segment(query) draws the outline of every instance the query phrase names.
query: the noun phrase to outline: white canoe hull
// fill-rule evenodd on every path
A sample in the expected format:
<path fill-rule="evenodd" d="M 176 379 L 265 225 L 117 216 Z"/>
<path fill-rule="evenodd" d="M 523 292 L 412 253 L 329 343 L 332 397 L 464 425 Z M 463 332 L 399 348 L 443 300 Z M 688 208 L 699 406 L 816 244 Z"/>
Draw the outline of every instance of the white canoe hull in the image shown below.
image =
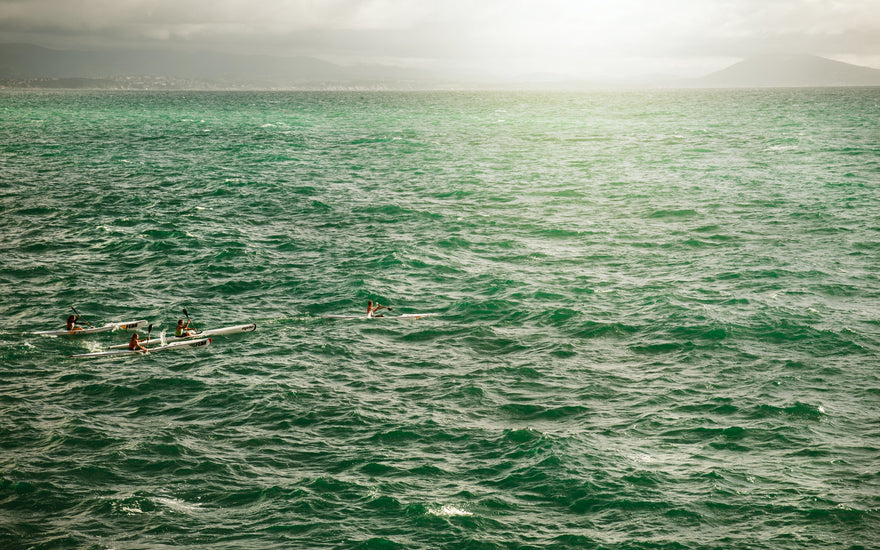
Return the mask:
<path fill-rule="evenodd" d="M 138 320 L 138 321 L 110 323 L 97 327 L 90 327 L 71 331 L 65 330 L 40 331 L 32 333 L 37 335 L 58 336 L 69 336 L 86 335 L 99 333 L 118 330 L 136 330 L 141 328 L 145 328 L 149 323 L 145 320 Z"/>
<path fill-rule="evenodd" d="M 207 346 L 213 341 L 209 338 L 202 338 L 204 339 L 191 340 L 176 342 L 160 346 L 149 348 L 147 352 L 126 349 L 122 350 L 113 350 L 101 352 L 97 352 L 82 354 L 70 355 L 74 358 L 93 358 L 113 356 L 132 355 L 152 353 L 174 349 L 178 349 L 190 347 Z"/>
<path fill-rule="evenodd" d="M 180 337 L 172 336 L 165 339 L 165 343 L 170 343 L 220 335 L 227 335 L 255 331 L 256 325 L 252 323 L 202 331 L 189 336 Z M 152 339 L 141 341 L 141 345 L 147 346 L 155 344 L 162 344 L 162 338 L 152 338 Z M 109 350 L 123 349 L 127 349 L 128 343 L 110 346 Z"/>

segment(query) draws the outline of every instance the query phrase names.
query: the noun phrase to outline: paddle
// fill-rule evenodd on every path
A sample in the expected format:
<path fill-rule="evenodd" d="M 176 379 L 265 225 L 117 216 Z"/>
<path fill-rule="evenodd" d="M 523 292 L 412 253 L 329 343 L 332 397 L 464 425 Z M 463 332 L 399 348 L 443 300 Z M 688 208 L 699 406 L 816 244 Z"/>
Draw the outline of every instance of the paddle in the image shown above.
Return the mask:
<path fill-rule="evenodd" d="M 384 306 L 380 304 L 377 303 L 375 308 L 374 311 L 375 312 L 381 311 L 383 309 L 390 311 L 392 310 L 392 307 L 388 306 Z M 384 315 L 379 314 L 373 316 L 377 317 L 384 317 Z"/>
<path fill-rule="evenodd" d="M 145 340 L 149 340 L 153 326 L 153 324 L 149 324 L 148 329 L 147 339 Z M 146 351 L 146 348 L 145 349 Z"/>
<path fill-rule="evenodd" d="M 197 331 L 194 326 L 192 326 L 190 317 L 189 316 L 186 308 L 183 308 L 183 312 L 185 315 L 187 319 L 188 323 L 188 325 L 192 330 L 197 332 Z"/>
<path fill-rule="evenodd" d="M 71 308 L 79 319 L 82 319 L 83 322 L 89 326 L 92 327 L 91 323 L 90 323 L 81 316 L 74 306 L 71 306 Z"/>

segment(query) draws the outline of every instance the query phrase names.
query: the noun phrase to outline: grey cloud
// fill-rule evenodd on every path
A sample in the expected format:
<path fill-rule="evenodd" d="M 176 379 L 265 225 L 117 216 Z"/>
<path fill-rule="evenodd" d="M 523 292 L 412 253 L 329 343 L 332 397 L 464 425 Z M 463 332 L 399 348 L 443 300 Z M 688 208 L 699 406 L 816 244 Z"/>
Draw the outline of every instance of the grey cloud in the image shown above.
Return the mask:
<path fill-rule="evenodd" d="M 880 53 L 880 6 L 876 1 L 860 0 L 817 2 L 805 0 L 682 0 L 610 2 L 531 0 L 513 3 L 503 0 L 422 0 L 190 0 L 183 2 L 176 0 L 0 0 L 0 41 L 32 42 L 58 48 L 134 47 L 313 56 L 341 62 L 356 62 L 370 57 L 424 63 L 508 65 L 513 68 L 586 67 L 591 58 L 743 57 L 757 53 L 780 52 L 877 57 Z"/>

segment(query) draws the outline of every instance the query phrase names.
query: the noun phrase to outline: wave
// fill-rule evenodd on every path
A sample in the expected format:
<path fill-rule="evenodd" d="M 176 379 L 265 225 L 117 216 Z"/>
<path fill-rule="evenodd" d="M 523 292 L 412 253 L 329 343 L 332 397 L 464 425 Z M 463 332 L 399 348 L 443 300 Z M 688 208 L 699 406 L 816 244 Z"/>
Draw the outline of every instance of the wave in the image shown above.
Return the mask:
<path fill-rule="evenodd" d="M 512 418 L 526 420 L 555 420 L 569 418 L 571 417 L 575 419 L 587 415 L 592 412 L 588 408 L 577 405 L 570 405 L 551 407 L 541 405 L 521 404 L 504 404 L 499 407 L 499 411 Z"/>
<path fill-rule="evenodd" d="M 875 463 L 878 331 L 875 252 L 876 161 L 840 153 L 871 141 L 877 93 L 860 90 L 710 91 L 609 93 L 204 93 L 18 92 L 6 94 L 0 136 L 7 138 L 0 224 L 0 307 L 7 327 L 0 334 L 0 498 L 5 512 L 0 547 L 122 547 L 679 548 L 743 547 L 779 550 L 863 546 L 878 532 Z M 43 338 L 23 333 L 61 324 L 71 305 L 95 319 L 143 318 L 169 329 L 186 305 L 199 327 L 256 321 L 258 333 L 217 338 L 206 350 L 84 363 L 67 355 L 125 341 L 120 333 L 83 338 Z M 408 312 L 432 311 L 443 315 L 411 322 L 338 322 L 319 315 L 362 311 L 368 298 Z M 796 151 L 763 150 L 793 121 L 811 130 Z M 831 182 L 826 167 L 844 167 Z M 840 143 L 827 148 L 828 128 Z"/>
<path fill-rule="evenodd" d="M 675 210 L 657 210 L 651 213 L 647 217 L 650 219 L 659 219 L 670 218 L 674 219 L 695 217 L 700 215 L 698 211 L 691 209 L 679 209 Z"/>

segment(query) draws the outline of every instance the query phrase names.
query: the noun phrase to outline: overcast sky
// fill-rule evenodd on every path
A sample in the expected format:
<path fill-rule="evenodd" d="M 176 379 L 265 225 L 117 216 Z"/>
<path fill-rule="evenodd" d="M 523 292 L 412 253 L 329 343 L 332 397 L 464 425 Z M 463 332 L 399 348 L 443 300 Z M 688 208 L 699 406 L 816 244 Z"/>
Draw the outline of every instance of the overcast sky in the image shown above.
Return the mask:
<path fill-rule="evenodd" d="M 880 69 L 880 0 L 0 0 L 0 42 L 25 42 L 58 49 L 143 48 L 311 56 L 341 64 L 373 62 L 413 67 L 474 71 L 502 76 L 548 73 L 587 78 L 659 73 L 682 76 L 700 76 L 759 53 L 809 53 Z"/>

